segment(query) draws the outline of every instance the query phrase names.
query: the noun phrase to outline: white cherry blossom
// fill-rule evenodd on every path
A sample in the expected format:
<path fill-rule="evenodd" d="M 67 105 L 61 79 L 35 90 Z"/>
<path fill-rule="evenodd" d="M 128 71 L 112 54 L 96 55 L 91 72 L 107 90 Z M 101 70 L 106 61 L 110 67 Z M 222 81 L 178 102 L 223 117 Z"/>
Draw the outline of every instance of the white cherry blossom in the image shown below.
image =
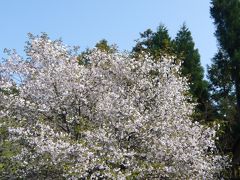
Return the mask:
<path fill-rule="evenodd" d="M 47 176 L 54 178 L 58 176 L 69 179 L 90 178 L 131 179 L 214 179 L 218 177 L 219 173 L 227 164 L 227 158 L 218 154 L 215 146 L 216 130 L 212 128 L 208 128 L 192 120 L 191 116 L 194 111 L 195 104 L 190 103 L 191 98 L 188 94 L 188 87 L 186 78 L 181 77 L 179 72 L 180 66 L 174 63 L 174 57 L 166 56 L 156 60 L 147 55 L 134 59 L 129 54 L 117 53 L 106 53 L 94 49 L 82 59 L 87 63 L 79 64 L 75 53 L 71 48 L 63 45 L 61 41 L 50 41 L 46 34 L 39 37 L 32 36 L 26 50 L 28 59 L 24 60 L 14 52 L 10 54 L 9 59 L 0 64 L 0 94 L 1 100 L 0 118 L 5 119 L 13 119 L 18 122 L 17 126 L 8 127 L 10 141 L 19 143 L 21 147 L 20 153 L 11 159 L 19 163 L 18 176 L 24 178 L 38 177 L 44 178 L 44 172 L 50 171 Z"/>

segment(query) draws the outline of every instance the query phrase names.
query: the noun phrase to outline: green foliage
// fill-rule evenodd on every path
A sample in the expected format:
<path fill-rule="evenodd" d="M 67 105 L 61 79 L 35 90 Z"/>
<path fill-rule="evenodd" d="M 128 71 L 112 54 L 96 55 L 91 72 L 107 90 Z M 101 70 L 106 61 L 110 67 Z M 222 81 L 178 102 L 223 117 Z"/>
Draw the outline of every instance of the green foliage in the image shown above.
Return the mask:
<path fill-rule="evenodd" d="M 10 124 L 12 124 L 12 121 L 8 120 L 0 119 L 0 179 L 11 179 L 12 176 L 13 178 L 19 168 L 19 164 L 15 162 L 14 161 L 12 158 L 13 157 L 19 153 L 19 151 L 20 145 L 16 144 L 14 144 L 8 140 L 9 136 L 8 131 L 8 129 L 7 129 Z"/>
<path fill-rule="evenodd" d="M 88 118 L 80 117 L 79 120 L 79 122 L 74 124 L 73 127 L 74 132 L 75 136 L 75 137 L 77 140 L 82 138 L 83 134 L 87 131 L 89 130 L 93 130 L 94 129 L 94 125 L 90 123 L 89 119 Z"/>
<path fill-rule="evenodd" d="M 210 89 L 212 93 L 211 97 L 214 102 L 216 107 L 218 111 L 218 115 L 220 119 L 226 120 L 230 122 L 234 122 L 234 116 L 236 113 L 235 105 L 236 99 L 234 91 L 234 85 L 231 74 L 231 64 L 230 59 L 226 53 L 222 50 L 220 49 L 218 53 L 216 54 L 212 60 L 212 65 L 208 67 L 208 78 L 210 81 Z"/>
<path fill-rule="evenodd" d="M 240 28 L 240 18 L 239 20 L 240 14 L 240 1 L 238 0 L 212 0 L 212 3 L 211 1 L 212 6 L 210 10 L 212 18 L 214 19 L 214 23 L 216 26 L 216 30 L 215 34 L 220 45 L 229 55 L 232 58 L 236 52 L 236 51 L 240 45 L 239 39 L 240 35 L 239 26 Z"/>
<path fill-rule="evenodd" d="M 189 80 L 190 84 L 190 92 L 195 100 L 196 100 L 198 104 L 196 110 L 195 119 L 208 121 L 213 119 L 214 110 L 209 100 L 208 88 L 208 84 L 207 81 L 203 80 L 204 76 L 204 71 L 200 61 L 200 55 L 198 51 L 199 50 L 195 48 L 195 45 L 190 31 L 185 24 L 183 24 L 176 36 L 176 37 L 173 42 L 173 46 L 174 52 L 175 52 L 177 57 L 182 60 L 182 75 L 187 76 Z"/>
<path fill-rule="evenodd" d="M 179 31 L 174 41 L 174 51 L 176 54 L 178 58 L 182 59 L 182 74 L 185 76 L 189 75 L 189 79 L 192 83 L 190 84 L 191 92 L 195 97 L 199 97 L 201 92 L 202 91 L 206 90 L 205 82 L 203 81 L 204 73 L 203 67 L 201 66 L 200 61 L 200 55 L 198 51 L 199 50 L 194 47 L 195 46 L 192 38 L 191 33 L 185 24 L 184 24 Z"/>
<path fill-rule="evenodd" d="M 228 128 L 225 129 L 225 138 L 223 142 L 229 142 L 224 148 L 229 150 L 233 152 L 233 158 L 234 166 L 239 166 L 240 160 L 239 146 L 240 144 L 240 133 L 239 129 L 240 125 L 240 49 L 240 4 L 240 0 L 212 0 L 211 3 L 212 5 L 210 11 L 216 27 L 216 30 L 215 34 L 219 44 L 219 51 L 213 59 L 213 65 L 208 68 L 209 78 L 211 82 L 212 90 L 212 97 L 216 104 L 218 108 L 219 116 L 228 123 Z M 234 178 L 236 177 L 235 171 L 233 174 Z M 238 179 L 240 175 L 237 175 Z"/>
<path fill-rule="evenodd" d="M 116 45 L 109 45 L 107 40 L 103 39 L 99 41 L 95 46 L 96 48 L 104 52 L 111 53 L 113 53 L 117 51 L 117 49 Z"/>
<path fill-rule="evenodd" d="M 212 83 L 216 87 L 220 87 L 223 97 L 227 97 L 230 93 L 234 94 L 231 96 L 236 96 L 235 100 L 237 112 L 235 121 L 240 123 L 240 85 L 240 60 L 239 55 L 240 43 L 240 30 L 239 32 L 240 24 L 240 1 L 236 0 L 212 0 L 212 6 L 210 10 L 212 18 L 214 19 L 214 23 L 216 26 L 216 32 L 215 34 L 219 43 L 220 47 L 220 52 L 214 57 L 213 62 L 214 64 L 209 72 L 209 76 Z M 219 76 L 219 81 L 215 79 Z"/>
<path fill-rule="evenodd" d="M 172 48 L 172 42 L 167 29 L 164 25 L 160 25 L 157 30 L 158 31 L 154 32 L 150 29 L 148 29 L 142 33 L 140 33 L 140 39 L 138 39 L 136 44 L 132 51 L 136 55 L 143 53 L 148 53 L 152 55 L 155 59 L 158 59 L 165 54 L 171 54 L 173 53 Z"/>

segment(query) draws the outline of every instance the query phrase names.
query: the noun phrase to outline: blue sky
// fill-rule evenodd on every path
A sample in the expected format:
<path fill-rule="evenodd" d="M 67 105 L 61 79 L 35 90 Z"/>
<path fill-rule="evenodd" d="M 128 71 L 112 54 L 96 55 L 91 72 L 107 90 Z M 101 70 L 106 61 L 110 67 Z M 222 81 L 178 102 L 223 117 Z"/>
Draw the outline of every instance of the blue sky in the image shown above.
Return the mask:
<path fill-rule="evenodd" d="M 174 37 L 184 21 L 192 33 L 193 38 L 196 46 L 200 51 L 202 65 L 206 68 L 206 64 L 210 64 L 210 60 L 217 51 L 217 43 L 214 34 L 215 28 L 210 17 L 209 9 L 210 5 L 210 0 L 200 0 L 196 1 L 190 0 L 0 0 L 0 21 L 1 25 L 0 42 L 0 57 L 6 57 L 3 53 L 4 48 L 16 49 L 19 54 L 24 55 L 24 47 L 27 40 L 27 33 L 30 32 L 36 35 L 45 32 L 49 35 L 51 39 L 55 39 L 62 38 L 65 44 L 72 45 L 79 45 L 83 51 L 87 47 L 92 47 L 100 40 L 104 38 L 111 43 L 116 43 L 121 50 L 130 50 L 135 43 L 134 41 L 139 37 L 139 33 L 144 31 L 149 28 L 155 30 L 161 23 L 168 27 L 170 36 Z"/>

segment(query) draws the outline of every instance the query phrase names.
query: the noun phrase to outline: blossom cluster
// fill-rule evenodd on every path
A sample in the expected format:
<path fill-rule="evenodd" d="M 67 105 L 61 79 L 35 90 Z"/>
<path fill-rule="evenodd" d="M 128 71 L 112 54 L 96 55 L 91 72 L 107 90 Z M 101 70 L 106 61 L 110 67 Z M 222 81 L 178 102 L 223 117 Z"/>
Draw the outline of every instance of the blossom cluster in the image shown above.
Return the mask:
<path fill-rule="evenodd" d="M 25 60 L 14 52 L 9 52 L 10 58 L 0 64 L 0 119 L 11 119 L 18 123 L 8 129 L 10 142 L 19 143 L 20 152 L 11 159 L 19 164 L 19 168 L 15 173 L 20 177 L 26 178 L 37 177 L 61 177 L 71 179 L 85 178 L 134 179 L 213 179 L 217 177 L 219 172 L 227 165 L 227 158 L 217 154 L 215 143 L 216 135 L 216 130 L 202 125 L 193 121 L 191 117 L 194 111 L 195 104 L 191 103 L 191 98 L 188 93 L 187 79 L 180 76 L 180 65 L 174 63 L 174 57 L 164 56 L 159 59 L 153 59 L 149 56 L 145 55 L 135 58 L 128 54 L 115 52 L 111 53 L 102 52 L 96 49 L 92 50 L 82 58 L 85 63 L 80 63 L 73 49 L 64 45 L 61 41 L 52 41 L 45 35 L 36 37 L 32 36 L 26 50 L 28 58 Z"/>

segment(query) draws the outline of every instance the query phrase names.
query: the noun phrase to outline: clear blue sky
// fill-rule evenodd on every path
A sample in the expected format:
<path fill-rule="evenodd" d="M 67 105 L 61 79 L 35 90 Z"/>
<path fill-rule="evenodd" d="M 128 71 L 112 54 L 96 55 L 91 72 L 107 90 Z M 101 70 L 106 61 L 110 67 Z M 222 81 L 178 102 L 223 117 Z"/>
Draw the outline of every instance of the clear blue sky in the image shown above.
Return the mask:
<path fill-rule="evenodd" d="M 1 25 L 0 42 L 0 57 L 6 57 L 3 53 L 3 48 L 14 48 L 22 55 L 24 55 L 23 49 L 27 40 L 27 33 L 30 32 L 36 35 L 45 32 L 53 39 L 62 38 L 65 44 L 72 45 L 79 45 L 83 51 L 87 47 L 92 47 L 100 40 L 104 38 L 111 43 L 115 43 L 119 46 L 120 50 L 130 50 L 135 43 L 134 41 L 139 37 L 139 32 L 142 32 L 149 28 L 155 30 L 161 23 L 168 27 L 170 36 L 174 37 L 182 24 L 185 21 L 191 32 L 196 46 L 200 51 L 202 65 L 206 68 L 206 64 L 210 64 L 210 60 L 217 51 L 216 40 L 213 34 L 215 29 L 213 25 L 213 21 L 210 17 L 209 9 L 210 5 L 210 0 L 117 0 L 0 0 L 0 21 Z"/>

